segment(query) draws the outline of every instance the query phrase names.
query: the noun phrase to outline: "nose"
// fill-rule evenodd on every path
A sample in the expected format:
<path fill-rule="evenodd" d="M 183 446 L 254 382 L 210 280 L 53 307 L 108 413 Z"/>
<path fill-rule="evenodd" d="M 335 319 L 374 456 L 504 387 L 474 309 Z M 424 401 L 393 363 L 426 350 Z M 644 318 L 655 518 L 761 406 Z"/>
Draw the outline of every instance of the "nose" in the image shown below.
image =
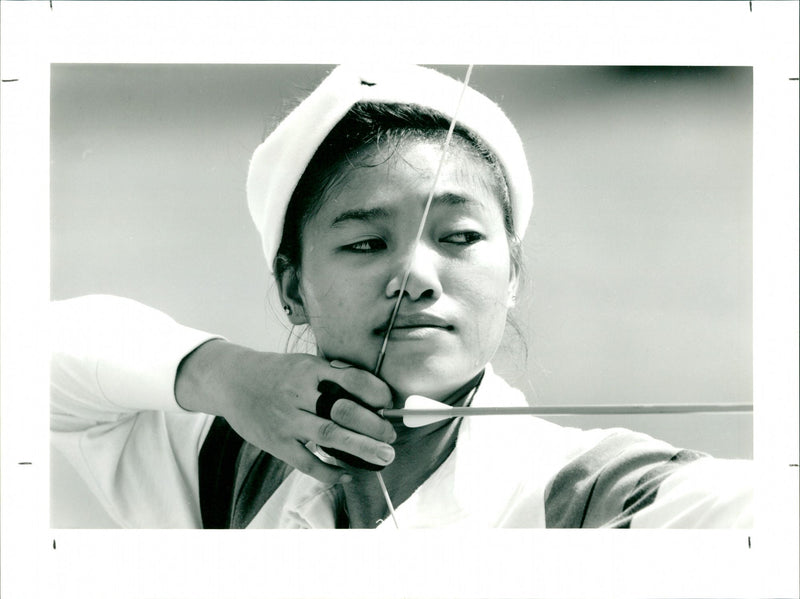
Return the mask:
<path fill-rule="evenodd" d="M 388 283 L 386 289 L 386 297 L 395 299 L 400 292 L 404 275 L 407 268 L 409 273 L 404 293 L 411 301 L 417 301 L 425 299 L 436 300 L 441 296 L 442 289 L 438 271 L 438 262 L 436 252 L 429 248 L 423 243 L 419 243 L 412 251 L 410 259 L 404 262 Z"/>

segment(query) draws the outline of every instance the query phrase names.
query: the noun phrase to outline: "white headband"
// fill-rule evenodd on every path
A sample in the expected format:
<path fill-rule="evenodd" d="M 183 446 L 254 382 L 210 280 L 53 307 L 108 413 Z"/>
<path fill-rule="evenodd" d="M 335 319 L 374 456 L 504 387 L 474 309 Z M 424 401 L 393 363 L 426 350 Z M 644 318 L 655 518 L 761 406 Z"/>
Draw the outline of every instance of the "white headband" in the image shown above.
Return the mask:
<path fill-rule="evenodd" d="M 282 236 L 286 211 L 295 188 L 315 152 L 333 128 L 356 102 L 366 102 L 415 104 L 438 111 L 451 119 L 463 87 L 462 83 L 431 69 L 415 66 L 366 66 L 344 65 L 337 68 L 298 106 L 279 125 L 274 131 L 255 151 L 251 160 L 247 183 L 247 196 L 251 216 L 261 236 L 264 255 L 271 271 Z M 467 88 L 457 115 L 458 123 L 478 136 L 498 158 L 507 180 L 516 234 L 521 239 L 525 234 L 533 204 L 532 182 L 521 139 L 511 122 L 496 104 L 472 88 Z"/>

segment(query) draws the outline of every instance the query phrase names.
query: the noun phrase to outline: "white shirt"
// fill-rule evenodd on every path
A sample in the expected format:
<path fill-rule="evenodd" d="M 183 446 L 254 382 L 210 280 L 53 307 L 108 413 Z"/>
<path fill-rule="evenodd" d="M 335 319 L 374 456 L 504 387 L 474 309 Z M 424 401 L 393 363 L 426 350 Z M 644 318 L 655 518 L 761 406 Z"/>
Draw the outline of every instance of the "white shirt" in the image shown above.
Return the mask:
<path fill-rule="evenodd" d="M 719 459 L 682 453 L 667 444 L 623 429 L 583 430 L 562 427 L 534 417 L 496 416 L 464 419 L 452 455 L 395 511 L 401 528 L 459 528 L 576 526 L 673 527 L 750 527 L 752 522 L 752 468 L 749 461 Z M 53 337 L 51 423 L 53 445 L 66 457 L 110 516 L 123 528 L 201 528 L 198 471 L 198 455 L 214 417 L 183 411 L 174 398 L 175 373 L 182 359 L 196 347 L 215 336 L 181 326 L 162 313 L 132 301 L 108 296 L 90 296 L 52 304 Z M 336 489 L 294 470 L 260 509 L 247 528 L 334 528 Z M 488 368 L 472 405 L 526 405 L 525 397 Z M 394 526 L 389 520 L 379 526 Z"/>

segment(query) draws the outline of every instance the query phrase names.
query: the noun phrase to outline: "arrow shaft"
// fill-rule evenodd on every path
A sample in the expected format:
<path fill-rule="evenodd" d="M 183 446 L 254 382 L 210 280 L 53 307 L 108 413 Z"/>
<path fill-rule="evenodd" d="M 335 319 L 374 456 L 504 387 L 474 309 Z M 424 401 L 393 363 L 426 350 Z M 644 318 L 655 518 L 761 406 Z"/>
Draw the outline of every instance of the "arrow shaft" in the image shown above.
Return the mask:
<path fill-rule="evenodd" d="M 655 404 L 651 405 L 596 405 L 550 406 L 501 407 L 459 407 L 436 409 L 384 409 L 378 413 L 387 418 L 399 418 L 407 416 L 427 416 L 460 417 L 491 415 L 570 415 L 635 414 L 670 414 L 695 413 L 748 412 L 752 412 L 753 408 L 752 404 Z"/>

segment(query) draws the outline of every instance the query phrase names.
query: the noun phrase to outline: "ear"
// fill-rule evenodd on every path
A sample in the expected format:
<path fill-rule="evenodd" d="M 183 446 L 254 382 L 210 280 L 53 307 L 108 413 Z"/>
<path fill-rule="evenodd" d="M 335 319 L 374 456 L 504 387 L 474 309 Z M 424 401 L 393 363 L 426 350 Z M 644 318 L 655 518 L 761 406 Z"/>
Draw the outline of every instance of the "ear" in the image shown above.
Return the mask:
<path fill-rule="evenodd" d="M 308 319 L 305 311 L 304 304 L 300 287 L 300 275 L 299 270 L 290 265 L 285 265 L 281 268 L 276 270 L 276 280 L 282 305 L 290 307 L 290 311 L 287 317 L 293 325 L 297 325 L 308 324 Z"/>
<path fill-rule="evenodd" d="M 507 300 L 507 308 L 512 308 L 516 305 L 517 295 L 520 279 L 520 263 L 512 258 L 510 267 Z"/>

